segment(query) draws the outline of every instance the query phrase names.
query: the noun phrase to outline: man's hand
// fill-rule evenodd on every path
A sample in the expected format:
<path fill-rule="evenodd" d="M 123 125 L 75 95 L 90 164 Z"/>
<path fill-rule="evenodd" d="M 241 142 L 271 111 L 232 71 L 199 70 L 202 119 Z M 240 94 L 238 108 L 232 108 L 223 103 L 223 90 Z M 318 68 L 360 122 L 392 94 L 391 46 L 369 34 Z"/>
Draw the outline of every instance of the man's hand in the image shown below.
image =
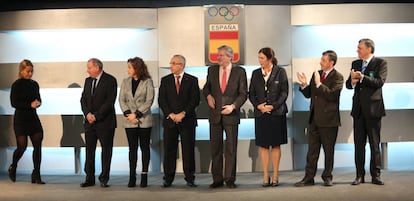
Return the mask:
<path fill-rule="evenodd" d="M 307 83 L 307 79 L 305 74 L 302 72 L 301 73 L 297 72 L 297 76 L 298 80 L 300 83 L 302 87 L 306 87 Z"/>
<path fill-rule="evenodd" d="M 88 113 L 86 117 L 87 121 L 91 124 L 93 124 L 96 120 L 95 115 L 91 113 Z"/>
<path fill-rule="evenodd" d="M 215 100 L 213 96 L 209 94 L 207 97 L 207 101 L 210 108 L 213 109 L 215 108 Z"/>
<path fill-rule="evenodd" d="M 236 107 L 232 104 L 230 105 L 225 105 L 222 107 L 221 114 L 225 115 L 229 115 L 228 114 L 232 113 L 235 108 Z"/>

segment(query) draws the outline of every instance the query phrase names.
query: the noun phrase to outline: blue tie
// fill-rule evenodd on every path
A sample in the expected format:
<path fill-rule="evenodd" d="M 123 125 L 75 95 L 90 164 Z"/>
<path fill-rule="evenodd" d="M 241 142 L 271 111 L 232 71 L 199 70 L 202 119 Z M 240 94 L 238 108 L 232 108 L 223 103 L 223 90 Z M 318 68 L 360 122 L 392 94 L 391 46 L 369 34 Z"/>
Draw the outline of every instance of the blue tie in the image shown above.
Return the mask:
<path fill-rule="evenodd" d="M 361 72 L 364 73 L 366 69 L 368 62 L 365 60 L 363 60 L 362 69 L 361 67 Z"/>

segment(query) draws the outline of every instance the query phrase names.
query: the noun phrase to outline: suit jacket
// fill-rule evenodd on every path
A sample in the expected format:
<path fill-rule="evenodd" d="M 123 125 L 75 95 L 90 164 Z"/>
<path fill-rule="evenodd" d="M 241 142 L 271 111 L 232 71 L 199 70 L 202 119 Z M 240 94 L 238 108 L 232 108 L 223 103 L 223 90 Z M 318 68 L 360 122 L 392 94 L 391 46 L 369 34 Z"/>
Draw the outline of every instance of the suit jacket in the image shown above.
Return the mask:
<path fill-rule="evenodd" d="M 343 87 L 344 80 L 342 75 L 337 71 L 334 68 L 327 76 L 324 81 L 319 88 L 316 87 L 313 75 L 309 85 L 304 88 L 305 89 L 300 88 L 300 90 L 306 98 L 311 98 L 310 111 L 309 124 L 313 120 L 315 124 L 319 127 L 337 127 L 341 125 L 340 120 L 339 104 L 340 102 L 340 93 Z M 322 69 L 318 72 L 322 75 Z"/>
<path fill-rule="evenodd" d="M 206 98 L 209 94 L 214 97 L 215 101 L 215 108 L 213 109 L 209 108 L 209 122 L 217 124 L 222 120 L 223 124 L 240 124 L 240 108 L 245 102 L 247 98 L 247 81 L 246 74 L 245 70 L 241 67 L 237 65 L 233 65 L 226 87 L 224 94 L 222 94 L 219 81 L 219 65 L 214 65 L 208 68 L 207 80 L 203 88 L 203 94 Z M 231 114 L 227 115 L 221 115 L 222 106 L 230 104 L 234 104 L 236 108 L 235 108 Z"/>
<path fill-rule="evenodd" d="M 139 124 L 133 124 L 126 120 L 125 120 L 123 124 L 125 128 L 134 128 L 139 127 L 144 128 L 148 128 L 153 126 L 151 107 L 153 103 L 154 99 L 154 88 L 152 79 L 140 80 L 139 84 L 135 92 L 135 96 L 133 96 L 132 91 L 132 77 L 128 77 L 123 80 L 120 91 L 119 96 L 119 102 L 121 109 L 124 113 L 129 110 L 130 112 L 142 114 L 142 117 L 137 117 L 139 120 Z"/>
<path fill-rule="evenodd" d="M 385 111 L 383 98 L 382 93 L 382 87 L 386 81 L 387 73 L 387 62 L 383 59 L 374 56 L 368 64 L 364 73 L 364 77 L 362 82 L 358 82 L 354 88 L 354 92 L 352 109 L 351 114 L 354 117 L 358 117 L 363 114 L 366 118 L 380 118 L 385 115 Z M 356 71 L 361 71 L 362 64 L 362 60 L 359 59 L 352 62 L 352 68 Z M 349 76 L 345 86 L 349 89 L 353 88 L 351 81 L 351 77 Z"/>
<path fill-rule="evenodd" d="M 287 107 L 286 102 L 288 95 L 288 80 L 286 72 L 282 67 L 274 66 L 266 84 L 268 90 L 265 90 L 265 81 L 263 77 L 261 68 L 256 69 L 252 73 L 249 89 L 249 99 L 253 106 L 254 106 L 255 116 L 256 117 L 263 115 L 261 111 L 257 109 L 257 105 L 264 103 L 268 105 L 272 105 L 274 109 L 271 111 L 271 115 L 285 115 L 288 111 Z"/>
<path fill-rule="evenodd" d="M 162 78 L 159 90 L 159 97 L 158 99 L 159 105 L 162 110 L 164 115 L 163 122 L 164 127 L 171 128 L 177 125 L 168 117 L 171 112 L 176 114 L 185 111 L 185 116 L 182 121 L 179 125 L 185 127 L 193 127 L 197 126 L 196 108 L 199 104 L 200 100 L 200 89 L 198 85 L 198 79 L 190 74 L 184 73 L 181 81 L 180 86 L 179 94 L 177 94 L 175 84 L 175 79 L 174 74 L 170 74 Z"/>
<path fill-rule="evenodd" d="M 116 128 L 117 125 L 114 104 L 116 99 L 117 93 L 117 82 L 115 77 L 104 72 L 103 71 L 101 77 L 95 90 L 93 95 L 91 94 L 92 82 L 91 76 L 85 79 L 84 87 L 81 98 L 80 102 L 81 102 L 82 111 L 85 117 L 89 113 L 95 114 L 96 122 L 90 125 L 85 118 L 84 125 L 86 131 L 93 128 L 100 129 Z"/>

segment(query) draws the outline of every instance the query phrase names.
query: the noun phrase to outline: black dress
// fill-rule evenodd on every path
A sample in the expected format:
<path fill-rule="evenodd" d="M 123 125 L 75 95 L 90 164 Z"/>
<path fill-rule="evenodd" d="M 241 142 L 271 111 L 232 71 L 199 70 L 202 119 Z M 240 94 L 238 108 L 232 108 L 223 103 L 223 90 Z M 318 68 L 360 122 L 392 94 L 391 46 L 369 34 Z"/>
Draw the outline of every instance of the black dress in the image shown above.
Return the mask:
<path fill-rule="evenodd" d="M 12 85 L 11 92 L 10 96 L 11 104 L 15 109 L 14 118 L 14 127 L 15 135 L 31 135 L 36 133 L 43 132 L 42 126 L 38 116 L 36 110 L 31 107 L 31 103 L 35 100 L 41 101 L 39 90 L 39 86 L 37 82 L 33 80 L 29 79 L 17 79 Z"/>
<path fill-rule="evenodd" d="M 288 82 L 286 73 L 284 69 L 276 66 L 272 68 L 273 69 L 266 82 L 263 76 L 260 68 L 253 71 L 249 91 L 249 99 L 254 106 L 255 114 L 255 142 L 257 146 L 265 147 L 276 146 L 287 143 L 287 123 L 286 118 L 287 108 L 286 101 L 288 94 Z M 257 105 L 261 104 L 266 102 L 266 105 L 272 105 L 274 108 L 270 114 L 263 114 L 257 109 Z"/>

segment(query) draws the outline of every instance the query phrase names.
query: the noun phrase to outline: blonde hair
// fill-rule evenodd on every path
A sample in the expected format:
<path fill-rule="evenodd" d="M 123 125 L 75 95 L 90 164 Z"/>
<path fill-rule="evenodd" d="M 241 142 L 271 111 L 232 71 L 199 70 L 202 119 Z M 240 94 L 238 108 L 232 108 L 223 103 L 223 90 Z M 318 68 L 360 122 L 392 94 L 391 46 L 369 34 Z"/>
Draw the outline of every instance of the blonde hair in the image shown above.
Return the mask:
<path fill-rule="evenodd" d="M 29 66 L 33 68 L 34 67 L 31 61 L 27 59 L 25 59 L 21 61 L 19 65 L 19 67 L 18 78 L 22 78 L 21 72 L 27 67 Z"/>

